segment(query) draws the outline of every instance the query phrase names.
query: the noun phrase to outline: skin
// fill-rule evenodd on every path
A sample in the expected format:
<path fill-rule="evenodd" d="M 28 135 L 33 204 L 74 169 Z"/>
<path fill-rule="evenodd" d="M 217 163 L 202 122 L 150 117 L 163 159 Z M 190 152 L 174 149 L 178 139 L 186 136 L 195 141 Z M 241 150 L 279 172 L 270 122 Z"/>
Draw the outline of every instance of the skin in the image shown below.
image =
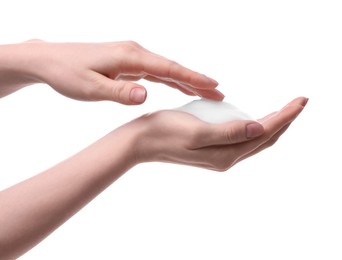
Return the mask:
<path fill-rule="evenodd" d="M 86 101 L 92 101 L 109 100 L 128 105 L 140 104 L 144 102 L 146 97 L 146 88 L 132 81 L 143 79 L 164 84 L 177 89 L 188 95 L 195 95 L 221 101 L 225 96 L 216 89 L 218 83 L 213 79 L 184 67 L 177 63 L 151 52 L 134 42 L 86 43 L 50 43 L 37 40 L 32 40 L 25 43 L 4 45 L 0 47 L 0 96 L 5 96 L 25 86 L 36 83 L 46 83 L 58 92 L 70 98 Z M 135 91 L 140 94 L 136 101 L 133 95 Z"/>
<path fill-rule="evenodd" d="M 257 122 L 248 120 L 233 121 L 221 124 L 208 124 L 185 112 L 170 110 L 160 111 L 142 116 L 116 129 L 78 153 L 49 169 L 0 192 L 0 259 L 11 259 L 18 258 L 45 238 L 130 169 L 140 163 L 153 162 L 161 162 L 183 164 L 224 172 L 239 162 L 273 145 L 300 113 L 307 102 L 307 98 L 299 97 L 292 101 L 282 109 L 267 116 Z M 219 101 L 223 96 L 215 90 L 216 84 L 213 80 L 149 52 L 135 43 L 85 44 L 52 44 L 39 41 L 0 47 L 0 89 L 2 96 L 9 94 L 25 86 L 39 82 L 47 83 L 63 95 L 80 100 L 111 100 L 126 104 L 134 104 L 130 99 L 130 91 L 135 88 L 144 88 L 129 80 L 140 78 L 157 81 L 181 90 L 188 94 L 194 93 L 209 96 Z M 107 88 L 95 84 L 94 77 L 112 84 Z M 35 54 L 35 50 L 28 52 L 30 45 L 41 48 L 42 57 Z M 18 47 L 18 51 L 11 54 L 7 51 L 15 51 Z M 116 92 L 116 87 L 122 90 Z"/>

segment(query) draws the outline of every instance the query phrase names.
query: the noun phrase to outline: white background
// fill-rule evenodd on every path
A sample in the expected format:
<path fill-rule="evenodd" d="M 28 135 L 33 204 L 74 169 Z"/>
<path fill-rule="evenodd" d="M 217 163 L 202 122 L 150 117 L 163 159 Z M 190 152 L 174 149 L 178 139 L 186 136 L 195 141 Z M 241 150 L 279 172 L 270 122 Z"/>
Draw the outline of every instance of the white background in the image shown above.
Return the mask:
<path fill-rule="evenodd" d="M 136 0 L 108 1 L 36 1 L 4 0 L 0 6 L 0 43 L 13 43 L 35 38 L 58 42 L 69 41 L 92 42 L 134 40 L 149 49 L 220 81 L 219 90 L 226 94 L 226 100 L 257 118 L 278 109 L 297 96 L 308 96 L 310 100 L 306 108 L 276 145 L 222 173 L 171 164 L 152 163 L 138 166 L 125 175 L 49 237 L 20 259 L 223 259 L 342 259 L 342 227 L 341 106 L 339 93 L 342 83 L 342 9 L 338 1 L 293 0 L 283 1 L 217 1 L 142 1 Z M 194 99 L 164 86 L 143 81 L 149 92 L 148 100 L 143 106 L 129 107 L 109 102 L 87 103 L 71 100 L 57 94 L 46 85 L 35 85 L 0 100 L 0 188 L 3 189 L 46 169 L 80 150 L 113 129 L 142 114 L 160 109 L 177 107 Z"/>

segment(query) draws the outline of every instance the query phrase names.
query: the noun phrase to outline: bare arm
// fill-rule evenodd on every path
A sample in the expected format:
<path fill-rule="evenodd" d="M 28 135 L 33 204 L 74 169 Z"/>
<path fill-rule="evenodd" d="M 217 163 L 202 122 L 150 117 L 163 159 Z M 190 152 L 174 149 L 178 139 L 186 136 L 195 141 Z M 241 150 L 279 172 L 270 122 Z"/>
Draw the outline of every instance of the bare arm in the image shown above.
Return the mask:
<path fill-rule="evenodd" d="M 163 84 L 177 89 L 188 95 L 195 95 L 216 100 L 222 100 L 225 96 L 215 88 L 219 85 L 215 80 L 189 69 L 175 62 L 147 50 L 135 42 L 83 43 L 52 43 L 35 40 L 23 43 L 4 45 L 0 45 L 0 97 L 7 95 L 25 86 L 36 83 L 46 83 L 58 92 L 73 99 L 90 101 L 109 100 L 129 105 L 140 104 L 144 102 L 146 97 L 146 89 L 135 81 L 142 79 Z"/>
<path fill-rule="evenodd" d="M 10 259 L 20 256 L 42 240 L 84 206 L 135 164 L 134 151 L 132 151 L 136 141 L 137 131 L 132 129 L 128 126 L 123 129 L 119 128 L 74 156 L 47 170 L 31 178 L 0 192 L 0 259 Z"/>
<path fill-rule="evenodd" d="M 0 45 L 0 98 L 10 94 L 26 86 L 40 82 L 39 78 L 35 74 L 33 69 L 35 66 L 34 62 L 36 55 L 27 47 L 28 43 L 24 43 L 22 44 Z"/>
<path fill-rule="evenodd" d="M 25 181 L 0 192 L 0 259 L 9 259 L 19 257 L 37 244 L 72 216 L 128 170 L 139 163 L 155 161 L 183 164 L 219 171 L 225 171 L 240 161 L 259 152 L 275 143 L 302 110 L 308 100 L 304 98 L 298 98 L 289 103 L 285 108 L 260 120 L 260 124 L 253 121 L 236 121 L 216 125 L 203 122 L 191 115 L 180 111 L 161 111 L 143 116 L 132 121 L 115 130 L 79 153 L 54 167 Z"/>
<path fill-rule="evenodd" d="M 38 40 L 15 44 L 0 45 L 0 97 L 8 95 L 26 86 L 37 83 L 46 83 L 58 92 L 70 98 L 89 101 L 109 100 L 129 105 L 140 104 L 146 100 L 146 89 L 135 81 L 142 79 L 164 84 L 177 89 L 188 95 L 196 95 L 218 100 L 223 99 L 223 94 L 215 89 L 218 84 L 215 80 L 184 67 L 177 63 L 147 50 L 135 42 L 83 43 L 50 43 Z M 0 193 L 0 258 L 15 257 L 27 251 L 74 214 L 133 165 L 134 158 L 131 147 L 137 135 L 137 131 L 132 131 L 130 127 L 125 127 L 125 132 L 118 129 L 75 156 L 40 174 L 5 190 Z"/>

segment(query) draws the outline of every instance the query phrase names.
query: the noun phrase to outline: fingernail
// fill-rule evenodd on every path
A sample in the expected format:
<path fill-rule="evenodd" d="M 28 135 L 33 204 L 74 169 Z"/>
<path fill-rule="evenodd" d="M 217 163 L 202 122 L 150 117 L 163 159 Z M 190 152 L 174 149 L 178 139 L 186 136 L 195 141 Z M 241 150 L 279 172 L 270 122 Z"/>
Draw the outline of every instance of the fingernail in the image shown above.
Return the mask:
<path fill-rule="evenodd" d="M 145 89 L 141 88 L 133 88 L 130 93 L 130 100 L 135 103 L 137 103 L 139 104 L 144 102 L 146 98 L 146 96 L 147 94 Z"/>
<path fill-rule="evenodd" d="M 216 89 L 214 91 L 216 96 L 218 100 L 222 101 L 225 97 L 225 95 L 221 92 Z"/>
<path fill-rule="evenodd" d="M 264 129 L 262 125 L 258 123 L 251 123 L 246 126 L 246 135 L 247 139 L 254 138 L 259 136 L 263 134 L 264 133 Z"/>

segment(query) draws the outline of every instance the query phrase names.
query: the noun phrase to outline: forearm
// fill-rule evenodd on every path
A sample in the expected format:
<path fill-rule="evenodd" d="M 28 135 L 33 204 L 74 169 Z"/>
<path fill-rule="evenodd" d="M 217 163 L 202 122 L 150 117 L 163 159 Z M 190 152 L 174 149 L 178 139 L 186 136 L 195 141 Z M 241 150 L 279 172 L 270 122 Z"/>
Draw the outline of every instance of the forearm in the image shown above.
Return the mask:
<path fill-rule="evenodd" d="M 2 97 L 12 93 L 24 87 L 33 84 L 41 82 L 36 75 L 35 70 L 38 69 L 39 55 L 36 48 L 35 49 L 31 48 L 30 42 L 25 42 L 25 43 L 2 45 L 0 45 L 0 97 Z"/>
<path fill-rule="evenodd" d="M 129 169 L 135 165 L 132 149 L 135 145 L 136 137 L 136 130 L 127 127 L 123 130 L 119 128 L 79 153 L 50 169 L 25 181 L 5 190 L 0 193 L 0 258 L 5 259 L 18 257 L 33 247 L 61 225 Z"/>

